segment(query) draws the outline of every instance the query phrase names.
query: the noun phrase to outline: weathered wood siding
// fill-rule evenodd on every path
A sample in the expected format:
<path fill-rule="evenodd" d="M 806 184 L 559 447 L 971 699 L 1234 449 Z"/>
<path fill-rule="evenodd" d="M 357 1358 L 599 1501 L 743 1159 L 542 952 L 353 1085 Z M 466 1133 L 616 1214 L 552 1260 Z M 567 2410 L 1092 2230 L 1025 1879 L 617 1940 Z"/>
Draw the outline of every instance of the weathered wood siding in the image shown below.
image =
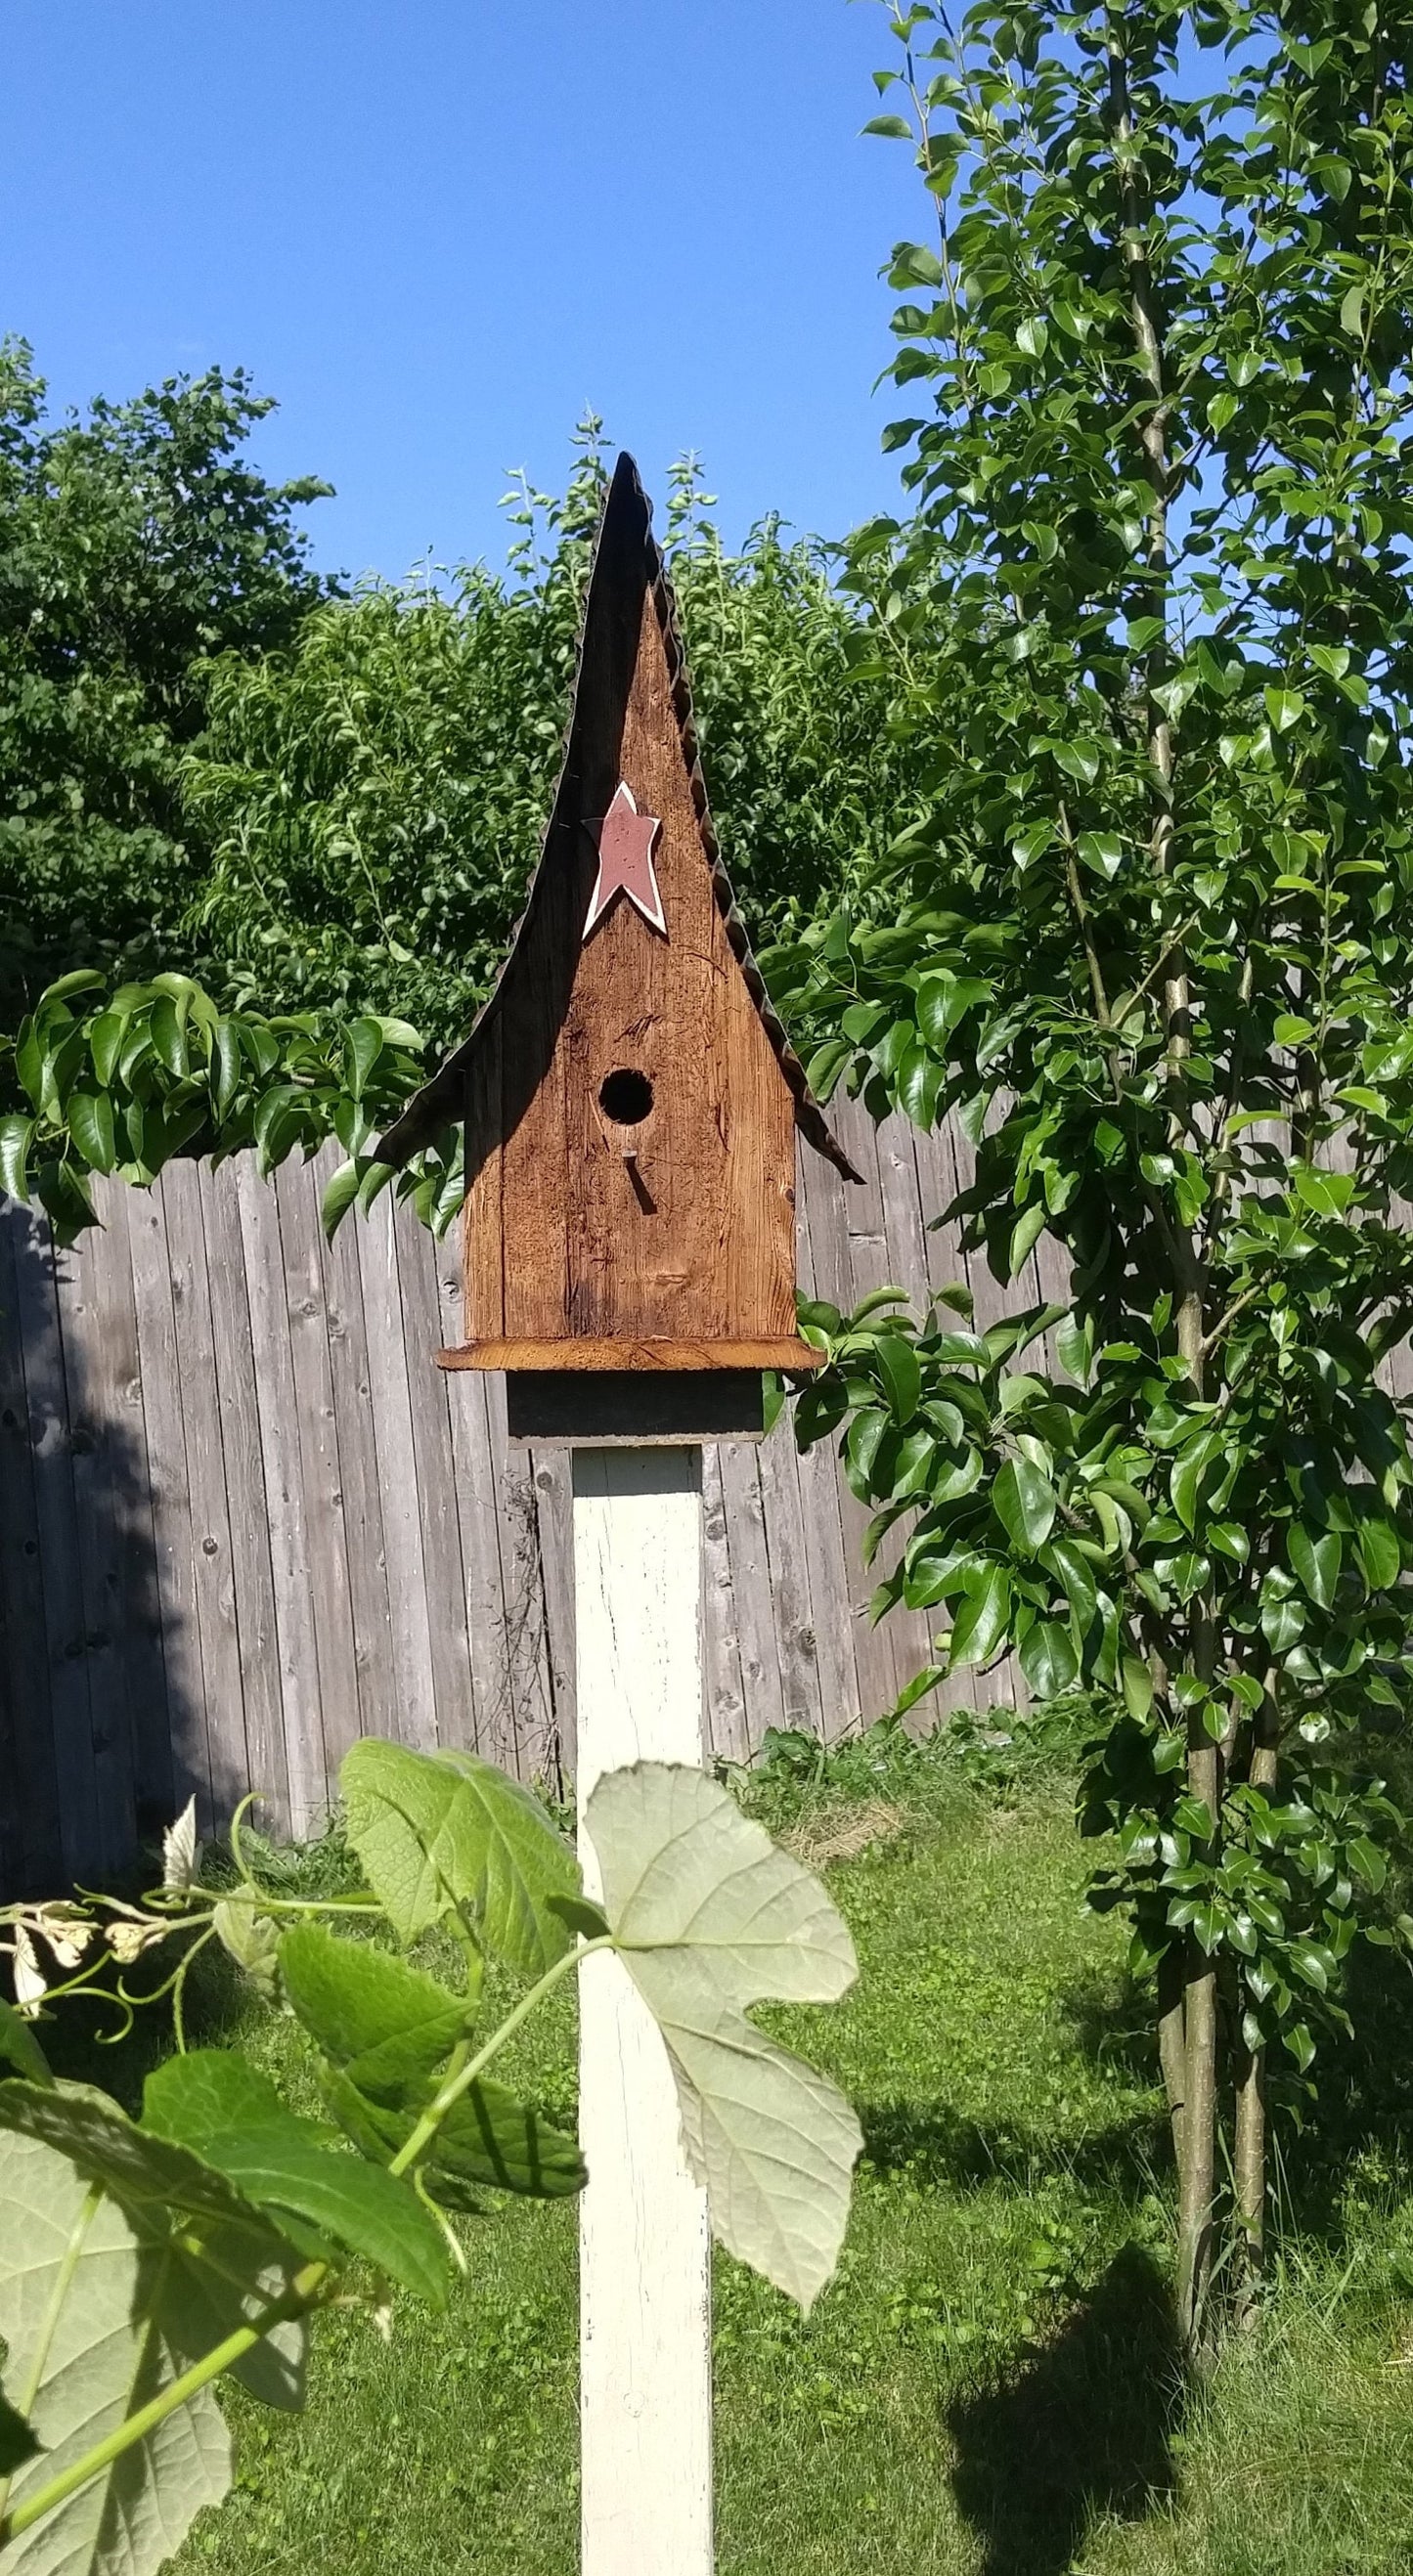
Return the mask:
<path fill-rule="evenodd" d="M 324 1245 L 317 1203 L 333 1155 L 262 1184 L 247 1157 L 214 1173 L 182 1164 L 149 1194 L 100 1185 L 101 1230 L 56 1256 L 38 1222 L 8 1204 L 0 1210 L 0 1872 L 11 1888 L 116 1870 L 194 1789 L 207 1826 L 255 1787 L 272 1828 L 306 1834 L 321 1822 L 342 1752 L 361 1731 L 479 1748 L 528 1777 L 556 1778 L 573 1742 L 572 1536 L 567 1456 L 509 1448 L 502 1381 L 437 1371 L 433 1351 L 461 1338 L 458 1243 L 435 1243 L 387 1198 Z M 871 1629 L 858 1540 L 866 1519 L 827 1453 L 799 1459 L 785 1427 L 763 1444 L 709 1449 L 704 1471 L 706 1720 L 715 1750 L 742 1758 L 772 1725 L 834 1736 L 880 1714 L 928 1654 L 929 1620 L 900 1613 Z M 838 1125 L 867 1182 L 848 1188 L 807 1149 L 800 1149 L 801 1281 L 844 1306 L 879 1284 L 961 1276 L 961 1255 L 928 1221 L 952 1194 L 965 1144 L 949 1133 L 929 1140 L 843 1105 Z M 977 1261 L 970 1278 L 984 1322 L 1004 1296 Z M 966 1699 L 1009 1697 L 1005 1674 L 960 1683 Z"/>

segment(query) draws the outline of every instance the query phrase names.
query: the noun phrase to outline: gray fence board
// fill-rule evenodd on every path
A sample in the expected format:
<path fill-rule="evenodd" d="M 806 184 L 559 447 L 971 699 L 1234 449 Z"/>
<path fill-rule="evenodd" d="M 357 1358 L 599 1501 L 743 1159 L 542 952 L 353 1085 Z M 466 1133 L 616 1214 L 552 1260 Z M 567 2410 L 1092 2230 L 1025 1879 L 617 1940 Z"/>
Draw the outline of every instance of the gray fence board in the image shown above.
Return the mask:
<path fill-rule="evenodd" d="M 26 1211 L 0 1208 L 0 1612 L 0 1757 L 7 1773 L 0 1856 L 7 1883 L 38 1886 L 121 1866 L 139 1834 L 194 1790 L 208 1828 L 253 1787 L 267 1828 L 310 1832 L 327 1813 L 340 1757 L 360 1732 L 389 1732 L 414 1745 L 473 1745 L 527 1777 L 560 1783 L 575 1728 L 572 1539 L 566 1457 L 510 1447 L 500 1382 L 435 1368 L 436 1348 L 462 1336 L 456 1240 L 435 1246 L 389 1195 L 325 1246 L 318 1213 L 333 1149 L 265 1184 L 247 1157 L 216 1171 L 178 1165 L 148 1197 L 98 1184 L 102 1229 L 58 1257 Z M 829 1449 L 799 1459 L 783 1427 L 762 1448 L 724 1443 L 703 1458 L 706 1735 L 713 1752 L 741 1761 L 773 1725 L 832 1737 L 877 1718 L 929 1654 L 931 1616 L 899 1612 L 874 1629 L 866 1611 L 878 1575 L 860 1561 L 867 1511 L 849 1494 Z M 799 1208 L 801 1284 L 845 1307 L 875 1285 L 968 1278 L 983 1322 L 1006 1302 L 981 1260 L 927 1227 L 971 1158 L 953 1133 L 924 1139 L 843 1103 L 839 1126 L 866 1179 L 852 1190 L 802 1150 Z M 1015 1695 L 1007 1668 L 960 1678 L 949 1696 L 973 1707 Z"/>

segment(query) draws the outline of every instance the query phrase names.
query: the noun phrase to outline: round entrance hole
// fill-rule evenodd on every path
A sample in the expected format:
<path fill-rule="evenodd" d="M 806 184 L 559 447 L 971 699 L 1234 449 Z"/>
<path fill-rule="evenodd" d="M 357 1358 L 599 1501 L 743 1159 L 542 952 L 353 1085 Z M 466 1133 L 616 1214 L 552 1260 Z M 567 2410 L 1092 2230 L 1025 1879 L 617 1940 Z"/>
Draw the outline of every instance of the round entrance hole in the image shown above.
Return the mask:
<path fill-rule="evenodd" d="M 637 1069 L 621 1068 L 608 1073 L 599 1089 L 599 1103 L 607 1118 L 620 1126 L 633 1126 L 642 1122 L 652 1109 L 654 1096 L 652 1082 Z"/>

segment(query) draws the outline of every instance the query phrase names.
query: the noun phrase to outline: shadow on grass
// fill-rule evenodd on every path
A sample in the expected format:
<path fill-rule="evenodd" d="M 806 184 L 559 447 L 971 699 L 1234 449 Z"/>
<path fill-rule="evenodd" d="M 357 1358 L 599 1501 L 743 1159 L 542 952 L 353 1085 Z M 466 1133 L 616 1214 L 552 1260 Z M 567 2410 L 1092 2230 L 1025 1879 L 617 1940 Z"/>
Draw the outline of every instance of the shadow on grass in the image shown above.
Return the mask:
<path fill-rule="evenodd" d="M 173 2025 L 168 2001 L 137 2007 L 132 2028 L 120 2037 L 123 2016 L 117 2004 L 81 1995 L 61 2000 L 39 2024 L 35 2033 L 54 2072 L 62 2078 L 91 2084 L 113 2095 L 133 2116 L 140 2110 L 144 2079 L 173 2049 Z M 212 1943 L 195 1962 L 187 1983 L 184 2018 L 188 2047 L 218 2046 L 233 2037 L 250 2015 L 250 1990 L 231 1961 Z M 152 1991 L 160 1982 L 160 1975 L 141 1961 L 125 1973 L 130 1992 Z"/>
<path fill-rule="evenodd" d="M 1088 2060 L 1101 2071 L 1137 2085 L 1156 2087 L 1160 2080 L 1153 1990 L 1125 1973 L 1117 1982 L 1111 1975 L 1093 1973 L 1059 1992 L 1056 2003 Z"/>
<path fill-rule="evenodd" d="M 947 2422 L 958 2455 L 953 2480 L 958 2506 L 985 2546 L 978 2576 L 1064 2576 L 1098 2515 L 1138 2520 L 1175 2485 L 1170 2446 L 1183 2412 L 1183 2385 L 1167 2287 L 1149 2255 L 1130 2245 L 1114 2259 L 1084 2306 L 1044 2349 L 1030 2356 L 1005 2384 L 970 2394 L 948 2407 Z"/>
<path fill-rule="evenodd" d="M 1141 2114 L 1077 2136 L 974 2122 L 940 2102 L 893 2101 L 857 2106 L 864 2133 L 863 2161 L 880 2172 L 909 2170 L 919 2182 L 974 2190 L 1000 2179 L 1025 2192 L 1051 2174 L 1067 2173 L 1087 2188 L 1108 2190 L 1129 2203 L 1149 2190 L 1166 2141 L 1166 2119 Z"/>

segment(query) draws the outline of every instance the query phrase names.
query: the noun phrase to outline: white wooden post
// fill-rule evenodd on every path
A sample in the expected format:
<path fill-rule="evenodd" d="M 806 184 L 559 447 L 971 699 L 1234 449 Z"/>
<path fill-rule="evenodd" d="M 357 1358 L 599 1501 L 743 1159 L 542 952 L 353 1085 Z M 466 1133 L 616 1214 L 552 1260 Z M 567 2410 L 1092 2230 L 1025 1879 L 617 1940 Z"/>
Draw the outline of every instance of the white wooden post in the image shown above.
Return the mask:
<path fill-rule="evenodd" d="M 580 2134 L 590 2179 L 580 2202 L 582 2576 L 710 2576 L 713 2567 L 709 2235 L 705 2195 L 687 2171 L 670 2068 L 661 2036 L 618 1959 L 600 1953 L 580 1969 Z M 576 1448 L 572 1462 L 576 1598 L 579 1814 L 600 1773 L 644 1759 L 700 1764 L 702 1757 L 701 1577 L 701 1451 L 694 1447 Z M 592 1850 L 580 1831 L 587 1894 L 599 1894 Z"/>

